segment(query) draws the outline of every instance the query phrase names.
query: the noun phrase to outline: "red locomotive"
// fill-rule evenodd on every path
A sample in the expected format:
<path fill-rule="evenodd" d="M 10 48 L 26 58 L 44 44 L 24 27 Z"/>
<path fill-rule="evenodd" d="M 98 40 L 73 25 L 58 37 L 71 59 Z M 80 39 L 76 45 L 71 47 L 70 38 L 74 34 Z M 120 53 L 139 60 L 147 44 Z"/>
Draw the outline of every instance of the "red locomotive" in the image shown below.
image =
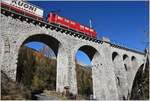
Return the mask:
<path fill-rule="evenodd" d="M 1 3 L 1 7 L 11 10 L 16 11 L 18 13 L 24 14 L 24 15 L 35 18 L 41 20 L 45 19 L 43 18 L 43 14 L 44 10 L 36 6 L 22 0 L 2 0 Z M 61 16 L 57 15 L 59 14 L 53 13 L 49 13 L 47 17 L 47 21 L 52 24 L 54 24 L 61 25 L 61 26 L 69 29 L 75 31 L 79 32 L 87 36 L 91 37 L 96 38 L 96 31 L 92 28 L 85 26 L 79 23 L 72 20 L 70 20 Z"/>
<path fill-rule="evenodd" d="M 72 30 L 78 31 L 78 32 L 86 34 L 88 36 L 92 37 L 96 37 L 96 31 L 93 29 L 86 26 L 82 25 L 81 24 L 71 20 L 65 18 L 58 15 L 54 13 L 49 13 L 48 16 L 48 20 L 47 18 L 48 22 L 61 25 L 62 26 L 66 27 Z"/>

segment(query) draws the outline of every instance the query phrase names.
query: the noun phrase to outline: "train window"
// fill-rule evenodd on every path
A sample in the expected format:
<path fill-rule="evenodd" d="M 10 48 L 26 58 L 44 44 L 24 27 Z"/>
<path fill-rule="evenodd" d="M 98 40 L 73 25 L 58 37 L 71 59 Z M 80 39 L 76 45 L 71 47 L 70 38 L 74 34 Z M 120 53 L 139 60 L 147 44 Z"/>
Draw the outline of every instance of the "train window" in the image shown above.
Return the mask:
<path fill-rule="evenodd" d="M 84 29 L 84 26 L 80 25 L 80 28 L 83 29 Z"/>
<path fill-rule="evenodd" d="M 89 28 L 87 27 L 84 28 L 87 30 L 89 30 Z"/>
<path fill-rule="evenodd" d="M 94 32 L 94 30 L 92 29 L 89 30 L 92 32 Z"/>
<path fill-rule="evenodd" d="M 65 22 L 69 23 L 69 20 L 65 19 Z"/>
<path fill-rule="evenodd" d="M 58 17 L 59 20 L 63 20 L 63 18 L 59 16 Z"/>
<path fill-rule="evenodd" d="M 71 21 L 71 24 L 75 25 L 75 22 Z"/>

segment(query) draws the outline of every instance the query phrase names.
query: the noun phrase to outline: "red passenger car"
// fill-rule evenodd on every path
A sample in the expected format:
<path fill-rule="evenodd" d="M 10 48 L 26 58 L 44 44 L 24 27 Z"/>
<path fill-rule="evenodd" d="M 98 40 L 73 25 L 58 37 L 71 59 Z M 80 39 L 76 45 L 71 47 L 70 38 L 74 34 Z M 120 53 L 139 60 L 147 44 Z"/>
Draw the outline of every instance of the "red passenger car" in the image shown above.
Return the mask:
<path fill-rule="evenodd" d="M 43 20 L 43 14 L 44 10 L 28 2 L 26 2 L 23 0 L 1 0 L 0 5 L 1 7 L 9 10 L 14 11 L 18 13 L 23 14 L 27 16 L 28 16 L 41 20 Z"/>
<path fill-rule="evenodd" d="M 47 18 L 48 22 L 61 25 L 62 26 L 66 27 L 73 30 L 86 34 L 87 36 L 96 38 L 96 31 L 93 29 L 86 26 L 82 25 L 79 23 L 73 21 L 60 16 L 54 13 L 49 13 L 48 16 L 48 20 Z"/>

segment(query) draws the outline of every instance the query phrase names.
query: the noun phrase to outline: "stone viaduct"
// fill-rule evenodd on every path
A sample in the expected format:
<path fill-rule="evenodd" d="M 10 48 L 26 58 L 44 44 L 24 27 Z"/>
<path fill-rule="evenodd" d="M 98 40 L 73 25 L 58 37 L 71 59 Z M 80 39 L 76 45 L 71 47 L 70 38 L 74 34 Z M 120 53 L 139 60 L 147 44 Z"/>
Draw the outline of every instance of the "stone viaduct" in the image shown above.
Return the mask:
<path fill-rule="evenodd" d="M 132 86 L 136 73 L 138 69 L 144 62 L 144 54 L 140 52 L 130 49 L 111 43 L 108 39 L 98 40 L 89 38 L 85 36 L 82 36 L 78 33 L 66 30 L 59 27 L 53 26 L 45 22 L 41 21 L 31 18 L 12 12 L 2 9 L 0 25 L 1 29 L 0 36 L 0 64 L 1 68 L 8 76 L 14 80 L 16 80 L 17 68 L 17 63 L 18 53 L 21 46 L 27 43 L 34 41 L 42 42 L 46 44 L 51 47 L 55 54 L 57 58 L 57 72 L 56 91 L 62 92 L 65 86 L 69 86 L 72 93 L 76 94 L 78 93 L 77 88 L 77 84 L 75 66 L 75 56 L 78 50 L 81 50 L 87 54 L 91 60 L 92 64 L 93 93 L 95 98 L 100 100 L 108 99 L 106 100 L 113 99 L 126 99 L 131 92 Z"/>

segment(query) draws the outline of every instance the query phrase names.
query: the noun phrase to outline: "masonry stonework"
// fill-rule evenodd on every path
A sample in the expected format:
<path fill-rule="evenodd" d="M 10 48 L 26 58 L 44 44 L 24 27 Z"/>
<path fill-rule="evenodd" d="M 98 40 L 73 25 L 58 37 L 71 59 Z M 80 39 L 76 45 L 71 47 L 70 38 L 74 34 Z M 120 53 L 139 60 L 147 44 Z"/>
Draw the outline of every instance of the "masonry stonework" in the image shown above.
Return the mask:
<path fill-rule="evenodd" d="M 77 88 L 77 84 L 75 66 L 75 56 L 78 50 L 82 50 L 89 54 L 92 63 L 92 67 L 93 89 L 93 93 L 95 98 L 104 100 L 105 99 L 109 100 L 110 99 L 123 99 L 124 96 L 126 99 L 131 90 L 134 78 L 137 71 L 141 64 L 144 63 L 144 55 L 129 50 L 125 50 L 120 48 L 111 46 L 108 42 L 104 42 L 110 40 L 105 40 L 101 43 L 97 43 L 80 38 L 72 36 L 71 35 L 55 31 L 48 28 L 42 27 L 39 25 L 35 25 L 31 23 L 17 19 L 12 18 L 12 17 L 1 14 L 1 19 L 0 26 L 1 24 L 0 41 L 0 65 L 2 70 L 10 77 L 14 80 L 16 80 L 17 61 L 18 57 L 19 50 L 21 46 L 29 42 L 36 41 L 44 42 L 45 43 L 52 47 L 56 54 L 57 58 L 57 70 L 56 91 L 62 92 L 65 86 L 69 86 L 72 93 L 76 94 L 78 93 Z M 113 61 L 112 59 L 112 55 L 115 51 L 117 55 Z M 123 59 L 123 54 L 127 54 L 127 58 Z M 133 55 L 136 59 L 131 59 Z M 89 49 L 94 49 L 91 51 L 87 50 Z M 56 42 L 56 44 L 54 45 L 51 44 Z M 123 65 L 126 64 L 126 67 Z"/>

